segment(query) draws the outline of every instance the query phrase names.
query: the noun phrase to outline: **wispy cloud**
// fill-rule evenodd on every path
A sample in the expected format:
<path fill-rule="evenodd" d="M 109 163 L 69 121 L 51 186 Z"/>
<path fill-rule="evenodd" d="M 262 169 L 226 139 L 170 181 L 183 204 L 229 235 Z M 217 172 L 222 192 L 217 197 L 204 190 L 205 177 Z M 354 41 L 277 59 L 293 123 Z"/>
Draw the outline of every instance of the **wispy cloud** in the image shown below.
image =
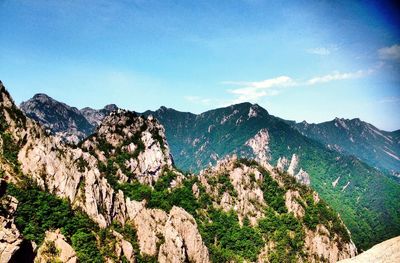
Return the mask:
<path fill-rule="evenodd" d="M 331 50 L 329 48 L 323 47 L 319 47 L 315 48 L 307 49 L 306 51 L 311 54 L 319 55 L 324 56 L 329 55 L 331 54 Z"/>
<path fill-rule="evenodd" d="M 259 81 L 224 81 L 220 84 L 231 86 L 232 88 L 226 90 L 227 93 L 234 96 L 230 99 L 223 100 L 219 99 L 214 99 L 196 96 L 185 96 L 184 98 L 189 102 L 206 106 L 215 105 L 224 106 L 244 102 L 252 102 L 256 103 L 262 101 L 260 100 L 266 97 L 275 96 L 280 94 L 284 88 L 303 86 L 304 87 L 327 83 L 335 81 L 354 79 L 366 77 L 379 69 L 383 65 L 380 63 L 374 67 L 366 70 L 360 70 L 352 72 L 343 72 L 335 71 L 329 74 L 319 76 L 315 76 L 305 80 L 297 80 L 285 75 L 275 77 Z"/>
<path fill-rule="evenodd" d="M 287 76 L 279 76 L 274 78 L 258 81 L 248 82 L 238 81 L 240 82 L 234 81 L 225 81 L 221 83 L 228 85 L 242 86 L 239 88 L 226 90 L 228 92 L 235 95 L 237 99 L 234 99 L 233 103 L 237 103 L 247 101 L 258 101 L 261 97 L 272 96 L 279 94 L 279 89 L 291 86 L 296 85 L 296 82 L 291 78 Z"/>
<path fill-rule="evenodd" d="M 362 78 L 374 72 L 377 68 L 372 68 L 367 70 L 360 70 L 353 72 L 340 72 L 336 71 L 325 75 L 312 77 L 304 81 L 294 79 L 288 76 L 280 76 L 260 81 L 225 81 L 221 84 L 236 86 L 241 86 L 234 89 L 226 89 L 227 92 L 236 96 L 231 100 L 231 104 L 247 101 L 254 102 L 258 102 L 265 97 L 278 95 L 284 87 L 305 86 L 311 86 L 335 81 Z"/>
<path fill-rule="evenodd" d="M 306 52 L 314 55 L 323 56 L 327 56 L 333 53 L 338 50 L 339 50 L 339 46 L 336 44 L 330 44 L 332 45 L 316 47 L 307 49 Z"/>
<path fill-rule="evenodd" d="M 380 59 L 385 60 L 400 60 L 400 45 L 398 44 L 396 44 L 389 47 L 384 47 L 379 49 L 378 51 L 378 55 Z"/>
<path fill-rule="evenodd" d="M 366 76 L 370 74 L 375 70 L 372 69 L 368 69 L 370 70 L 361 70 L 353 72 L 348 72 L 342 73 L 337 71 L 327 75 L 319 76 L 314 77 L 306 81 L 306 84 L 311 85 L 319 84 L 321 83 L 325 83 L 338 80 L 342 80 L 360 78 Z"/>
<path fill-rule="evenodd" d="M 392 97 L 385 97 L 379 100 L 378 103 L 383 104 L 400 104 L 400 97 L 394 96 L 390 96 Z"/>

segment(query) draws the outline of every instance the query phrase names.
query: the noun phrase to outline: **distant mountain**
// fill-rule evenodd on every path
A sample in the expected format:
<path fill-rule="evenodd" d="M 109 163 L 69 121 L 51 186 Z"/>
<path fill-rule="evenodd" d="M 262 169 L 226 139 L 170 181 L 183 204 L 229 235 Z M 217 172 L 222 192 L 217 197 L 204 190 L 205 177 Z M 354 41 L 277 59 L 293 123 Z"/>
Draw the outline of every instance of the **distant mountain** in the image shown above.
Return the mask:
<path fill-rule="evenodd" d="M 364 250 L 376 243 L 400 234 L 400 203 L 398 199 L 400 195 L 400 185 L 393 180 L 355 157 L 344 154 L 302 134 L 291 123 L 271 115 L 264 109 L 257 104 L 243 103 L 228 107 L 211 110 L 198 115 L 187 112 L 181 112 L 164 107 L 154 112 L 150 111 L 142 113 L 146 116 L 153 115 L 165 128 L 165 132 L 176 166 L 180 169 L 188 171 L 197 172 L 211 165 L 215 165 L 217 161 L 228 155 L 235 154 L 240 157 L 255 159 L 263 164 L 275 166 L 297 178 L 298 181 L 309 184 L 335 209 L 339 212 L 352 233 L 357 246 Z M 82 116 L 86 116 L 87 122 L 93 125 L 104 116 L 87 109 L 81 109 Z"/>
<path fill-rule="evenodd" d="M 96 128 L 101 122 L 101 120 L 111 112 L 117 109 L 117 105 L 108 105 L 102 109 L 96 110 L 88 107 L 81 110 L 58 101 L 45 94 L 36 94 L 29 100 L 20 104 L 20 109 L 29 117 L 40 123 L 52 133 L 58 135 L 65 140 L 72 143 L 76 143 L 94 132 Z"/>
<path fill-rule="evenodd" d="M 334 120 L 317 124 L 310 124 L 304 121 L 300 123 L 291 122 L 290 124 L 304 135 L 320 142 L 332 149 L 348 155 L 353 155 L 370 165 L 384 171 L 389 171 L 392 175 L 400 174 L 400 131 L 388 132 L 380 130 L 369 123 L 364 122 L 357 118 L 352 120 L 335 118 Z"/>

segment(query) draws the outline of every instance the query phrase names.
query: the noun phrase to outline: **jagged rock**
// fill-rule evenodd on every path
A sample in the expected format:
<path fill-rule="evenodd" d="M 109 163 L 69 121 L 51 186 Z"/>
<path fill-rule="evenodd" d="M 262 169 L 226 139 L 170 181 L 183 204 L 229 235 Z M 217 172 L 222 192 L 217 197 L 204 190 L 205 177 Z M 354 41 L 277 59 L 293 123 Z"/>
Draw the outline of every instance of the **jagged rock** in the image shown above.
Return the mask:
<path fill-rule="evenodd" d="M 106 105 L 103 109 L 98 110 L 90 108 L 91 107 L 86 107 L 80 110 L 82 114 L 91 125 L 95 127 L 99 126 L 104 118 L 112 112 L 117 110 L 119 108 L 114 104 L 108 104 L 110 105 Z"/>
<path fill-rule="evenodd" d="M 300 218 L 304 217 L 305 213 L 305 211 L 303 207 L 299 204 L 297 200 L 301 199 L 301 197 L 298 191 L 296 191 L 288 190 L 285 195 L 285 204 L 288 210 L 288 212 L 292 212 L 295 216 L 296 218 Z"/>
<path fill-rule="evenodd" d="M 300 171 L 295 175 L 294 176 L 297 181 L 305 185 L 310 185 L 310 177 L 308 173 L 302 169 L 300 169 Z"/>
<path fill-rule="evenodd" d="M 135 257 L 133 248 L 132 244 L 125 240 L 121 234 L 115 231 L 111 232 L 116 239 L 116 241 L 117 241 L 114 246 L 115 246 L 115 252 L 116 256 L 120 259 L 124 256 L 128 262 L 133 263 L 135 262 Z"/>
<path fill-rule="evenodd" d="M 295 178 L 299 182 L 306 185 L 310 185 L 310 178 L 307 172 L 302 169 L 298 170 L 299 158 L 296 154 L 293 154 L 291 159 L 290 164 L 287 170 L 287 173 Z M 277 167 L 281 170 L 284 170 L 284 168 L 287 164 L 287 159 L 285 158 L 279 158 Z M 298 171 L 297 173 L 295 172 Z"/>
<path fill-rule="evenodd" d="M 5 214 L 0 214 L 0 262 L 9 262 L 13 256 L 20 248 L 23 241 L 23 238 L 19 231 L 14 223 L 14 218 L 13 216 L 16 210 L 18 202 L 14 197 L 6 196 L 1 199 L 1 204 L 4 210 L 5 210 Z"/>
<path fill-rule="evenodd" d="M 105 162 L 108 155 L 115 156 L 115 151 L 105 152 L 99 149 L 104 149 L 104 144 L 108 144 L 115 149 L 119 148 L 122 153 L 126 153 L 131 156 L 123 165 L 132 174 L 133 178 L 128 178 L 128 176 L 121 171 L 118 172 L 119 179 L 123 182 L 132 179 L 137 179 L 142 183 L 151 184 L 156 181 L 159 177 L 163 168 L 172 167 L 172 159 L 169 151 L 169 147 L 164 134 L 164 128 L 151 116 L 145 118 L 128 111 L 121 110 L 114 112 L 105 117 L 96 134 L 83 142 L 82 148 L 88 151 L 94 151 L 100 161 Z"/>
<path fill-rule="evenodd" d="M 357 254 L 357 250 L 353 242 L 346 243 L 338 241 L 332 240 L 331 233 L 327 230 L 325 226 L 318 224 L 315 231 L 308 230 L 306 233 L 305 246 L 311 256 L 312 257 L 308 259 L 312 262 L 319 262 L 322 257 L 329 262 L 336 262 L 339 260 L 351 257 L 353 257 Z"/>
<path fill-rule="evenodd" d="M 167 221 L 165 227 L 164 233 L 165 243 L 161 245 L 158 258 L 159 262 L 188 262 L 205 263 L 210 262 L 207 248 L 204 244 L 197 228 L 197 225 L 193 217 L 184 210 L 184 209 L 174 206 L 171 210 Z"/>
<path fill-rule="evenodd" d="M 269 137 L 268 130 L 266 129 L 261 129 L 256 135 L 248 140 L 245 144 L 245 145 L 250 147 L 252 149 L 255 156 L 255 160 L 259 162 L 265 166 L 270 166 L 269 162 L 271 158 L 270 154 L 269 143 L 270 138 Z"/>
<path fill-rule="evenodd" d="M 74 250 L 66 241 L 66 238 L 61 234 L 59 229 L 53 231 L 47 231 L 45 238 L 43 243 L 38 250 L 37 255 L 35 259 L 35 263 L 59 262 L 72 263 L 78 262 L 78 259 Z"/>
<path fill-rule="evenodd" d="M 199 178 L 200 182 L 205 188 L 207 193 L 215 199 L 217 208 L 221 208 L 225 211 L 234 210 L 238 213 L 239 220 L 241 223 L 246 216 L 252 225 L 256 224 L 258 219 L 264 215 L 264 208 L 267 206 L 264 200 L 262 191 L 256 181 L 262 181 L 262 174 L 255 168 L 244 166 L 234 167 L 237 162 L 237 157 L 235 156 L 218 161 L 216 166 L 211 168 L 206 169 L 201 172 Z M 214 181 L 221 177 L 228 177 L 228 178 L 233 187 L 233 192 L 224 192 L 220 196 L 219 189 L 223 185 L 212 185 L 207 181 Z"/>

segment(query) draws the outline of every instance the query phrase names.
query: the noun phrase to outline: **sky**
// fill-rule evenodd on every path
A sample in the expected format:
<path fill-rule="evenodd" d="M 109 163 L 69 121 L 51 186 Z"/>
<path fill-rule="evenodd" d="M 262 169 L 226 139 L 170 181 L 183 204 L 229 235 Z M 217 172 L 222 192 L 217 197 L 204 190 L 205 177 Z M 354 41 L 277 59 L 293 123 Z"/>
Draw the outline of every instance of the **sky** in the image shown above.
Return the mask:
<path fill-rule="evenodd" d="M 37 93 L 45 93 L 72 106 L 100 108 L 113 102 L 120 107 L 140 112 L 157 109 L 162 105 L 182 111 L 198 113 L 215 108 L 246 101 L 259 104 L 271 114 L 290 120 L 313 122 L 329 121 L 336 117 L 359 118 L 385 130 L 400 129 L 400 8 L 389 1 L 309 1 L 213 0 L 209 1 L 131 0 L 47 0 L 0 0 L 0 78 L 17 103 L 27 100 Z"/>

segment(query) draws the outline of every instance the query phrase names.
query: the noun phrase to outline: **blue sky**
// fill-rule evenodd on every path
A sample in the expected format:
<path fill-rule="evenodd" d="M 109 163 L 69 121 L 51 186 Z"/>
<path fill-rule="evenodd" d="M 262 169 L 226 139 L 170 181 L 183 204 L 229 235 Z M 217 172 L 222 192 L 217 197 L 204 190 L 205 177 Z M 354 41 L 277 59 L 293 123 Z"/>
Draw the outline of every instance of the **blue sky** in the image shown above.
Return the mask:
<path fill-rule="evenodd" d="M 276 116 L 299 121 L 320 122 L 338 117 L 351 118 L 358 117 L 386 130 L 400 129 L 400 30 L 399 9 L 385 1 L 281 1 L 244 0 L 240 1 L 206 1 L 84 0 L 47 1 L 41 0 L 0 0 L 0 77 L 18 104 L 38 93 L 45 93 L 72 106 L 102 108 L 105 104 L 114 103 L 121 107 L 137 111 L 154 110 L 163 105 L 184 111 L 199 112 L 234 103 L 248 101 L 259 104 Z"/>

